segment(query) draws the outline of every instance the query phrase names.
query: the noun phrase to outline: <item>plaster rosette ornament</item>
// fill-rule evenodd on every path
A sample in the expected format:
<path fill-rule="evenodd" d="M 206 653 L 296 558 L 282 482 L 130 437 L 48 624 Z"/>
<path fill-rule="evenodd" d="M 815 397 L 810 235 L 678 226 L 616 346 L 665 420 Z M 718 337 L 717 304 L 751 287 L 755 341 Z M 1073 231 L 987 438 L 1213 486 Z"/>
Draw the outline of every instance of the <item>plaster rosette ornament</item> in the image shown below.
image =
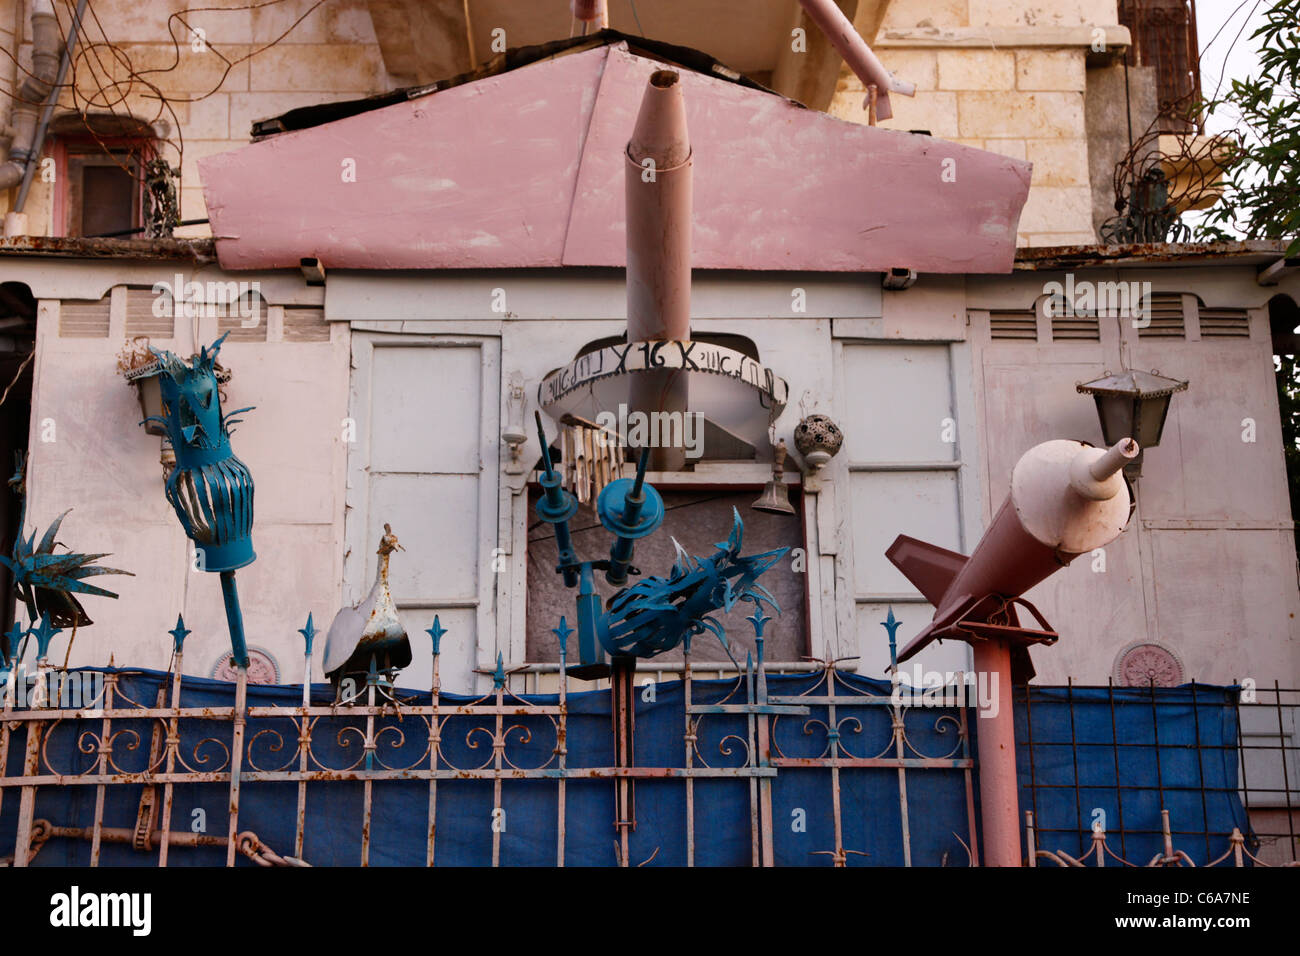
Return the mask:
<path fill-rule="evenodd" d="M 165 484 L 165 492 L 187 536 L 194 543 L 196 568 L 220 573 L 234 664 L 246 670 L 249 660 L 234 572 L 256 560 L 251 537 L 253 521 L 253 481 L 248 468 L 234 453 L 230 440 L 231 426 L 241 421 L 235 416 L 252 409 L 248 406 L 223 415 L 215 361 L 225 338 L 225 334 L 186 362 L 168 351 L 153 351 L 161 366 L 158 374 L 162 414 L 146 418 L 142 424 L 161 423 L 177 460 Z"/>

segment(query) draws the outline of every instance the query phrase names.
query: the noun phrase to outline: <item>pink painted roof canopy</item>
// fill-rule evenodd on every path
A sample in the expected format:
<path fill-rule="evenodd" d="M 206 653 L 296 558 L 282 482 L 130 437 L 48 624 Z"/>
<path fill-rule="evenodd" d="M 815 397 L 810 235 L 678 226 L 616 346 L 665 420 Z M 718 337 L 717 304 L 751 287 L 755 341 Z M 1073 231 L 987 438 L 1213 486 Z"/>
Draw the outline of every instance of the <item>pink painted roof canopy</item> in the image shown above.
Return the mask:
<path fill-rule="evenodd" d="M 625 266 L 624 151 L 648 76 L 663 65 L 617 43 L 543 62 L 304 130 L 292 132 L 200 160 L 199 167 L 220 263 L 229 269 L 297 267 L 302 257 L 316 257 L 327 267 L 365 270 Z M 694 161 L 694 269 L 880 271 L 899 266 L 932 273 L 1004 273 L 1013 267 L 1017 223 L 1029 189 L 1031 164 L 929 137 L 841 121 L 778 96 L 682 69 Z"/>

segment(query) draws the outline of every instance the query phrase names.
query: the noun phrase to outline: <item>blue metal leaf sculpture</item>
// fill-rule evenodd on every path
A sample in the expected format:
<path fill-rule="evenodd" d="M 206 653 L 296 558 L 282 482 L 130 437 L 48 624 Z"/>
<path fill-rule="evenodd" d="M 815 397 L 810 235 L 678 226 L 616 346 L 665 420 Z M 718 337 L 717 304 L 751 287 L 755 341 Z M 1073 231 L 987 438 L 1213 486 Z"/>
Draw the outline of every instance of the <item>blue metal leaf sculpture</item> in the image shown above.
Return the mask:
<path fill-rule="evenodd" d="M 101 566 L 93 563 L 109 554 L 55 553 L 55 548 L 62 545 L 56 538 L 63 520 L 71 509 L 58 516 L 37 543 L 35 530 L 25 539 L 21 530 L 25 521 L 26 500 L 24 496 L 18 532 L 11 557 L 0 556 L 0 562 L 11 571 L 17 596 L 25 603 L 30 621 L 36 621 L 47 614 L 52 624 L 60 628 L 83 627 L 93 623 L 72 593 L 118 598 L 118 594 L 85 582 L 86 578 L 106 574 L 132 575 L 132 572 Z M 25 492 L 24 463 L 20 452 L 17 471 L 8 483 L 21 495 Z"/>
<path fill-rule="evenodd" d="M 731 610 L 738 601 L 751 601 L 759 612 L 765 602 L 780 614 L 780 606 L 767 589 L 756 583 L 758 577 L 778 562 L 788 547 L 745 557 L 740 554 L 744 526 L 738 512 L 733 508 L 733 527 L 727 542 L 717 543 L 714 555 L 701 559 L 690 556 L 673 540 L 679 554 L 667 578 L 650 576 L 615 595 L 597 623 L 598 638 L 609 654 L 650 657 L 670 651 L 685 639 L 707 631 L 715 635 L 729 653 L 725 630 L 711 613 Z"/>

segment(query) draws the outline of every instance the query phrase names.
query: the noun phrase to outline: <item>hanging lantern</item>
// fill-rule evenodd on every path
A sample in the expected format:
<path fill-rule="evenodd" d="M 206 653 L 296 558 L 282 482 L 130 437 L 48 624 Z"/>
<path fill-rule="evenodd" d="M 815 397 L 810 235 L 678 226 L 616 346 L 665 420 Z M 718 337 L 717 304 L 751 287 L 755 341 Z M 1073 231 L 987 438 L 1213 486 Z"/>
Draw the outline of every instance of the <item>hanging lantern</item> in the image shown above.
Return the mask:
<path fill-rule="evenodd" d="M 160 388 L 161 414 L 145 420 L 162 423 L 177 460 L 164 490 L 187 536 L 195 543 L 197 569 L 221 574 L 234 660 L 239 667 L 247 667 L 248 657 L 233 572 L 256 560 L 251 538 L 253 519 L 253 482 L 248 467 L 234 455 L 229 439 L 230 427 L 240 420 L 234 417 L 250 408 L 241 408 L 222 416 L 215 359 L 225 338 L 224 334 L 209 348 L 204 348 L 187 363 L 169 352 L 153 350 L 161 366 L 157 376 Z"/>
<path fill-rule="evenodd" d="M 1161 376 L 1156 371 L 1124 370 L 1113 376 L 1108 370 L 1101 379 L 1076 385 L 1077 392 L 1094 396 L 1106 446 L 1113 446 L 1119 439 L 1132 437 L 1143 451 L 1125 467 L 1125 473 L 1134 479 L 1140 475 L 1143 453 L 1147 449 L 1158 445 L 1163 431 L 1172 395 L 1188 388 L 1188 382 Z"/>

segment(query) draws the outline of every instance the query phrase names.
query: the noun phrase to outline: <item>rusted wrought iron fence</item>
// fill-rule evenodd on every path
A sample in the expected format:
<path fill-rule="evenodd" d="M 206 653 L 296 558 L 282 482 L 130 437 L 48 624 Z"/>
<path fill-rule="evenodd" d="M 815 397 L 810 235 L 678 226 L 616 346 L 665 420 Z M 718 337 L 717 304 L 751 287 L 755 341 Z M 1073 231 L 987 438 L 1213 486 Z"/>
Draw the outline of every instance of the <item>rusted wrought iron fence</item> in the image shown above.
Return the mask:
<path fill-rule="evenodd" d="M 761 652 L 730 680 L 699 680 L 689 658 L 674 671 L 651 672 L 637 689 L 632 760 L 619 764 L 612 741 L 609 695 L 575 692 L 560 669 L 554 694 L 521 693 L 533 675 L 496 667 L 487 693 L 467 698 L 441 692 L 435 638 L 431 689 L 419 695 L 394 691 L 375 673 L 352 705 L 336 706 L 327 687 L 233 686 L 171 672 L 38 669 L 31 677 L 9 674 L 0 731 L 0 850 L 16 867 L 35 863 L 337 865 L 404 863 L 694 865 L 978 865 L 973 745 L 979 712 L 956 701 L 921 703 L 843 669 L 845 661 L 811 662 L 804 673 L 773 675 Z M 1044 823 L 1028 844 L 1030 858 L 1041 858 L 1035 843 L 1073 853 L 1078 837 L 1044 801 L 1049 792 L 1073 797 L 1085 835 L 1089 825 L 1089 788 L 1064 789 L 1044 770 L 1045 751 L 1056 746 L 1060 723 L 1034 722 L 1040 693 L 1074 693 L 1074 688 L 1035 688 L 1016 704 L 1034 738 L 1020 760 L 1030 782 L 1022 806 Z M 1204 840 L 1206 861 L 1238 845 L 1250 852 L 1228 862 L 1249 863 L 1256 846 L 1203 823 L 1171 835 Z M 1136 824 L 1115 814 L 1105 837 L 1131 853 Z M 1202 761 L 1238 759 L 1232 745 L 1192 747 Z M 1160 710 L 1187 705 L 1151 690 L 1154 726 L 1165 727 Z M 1191 713 L 1222 722 L 1224 709 L 1208 695 Z M 1190 741 L 1167 730 L 1155 753 L 1188 749 Z M 1161 777 L 1154 788 L 1163 805 L 1176 783 Z M 1274 750 L 1293 769 L 1294 738 Z M 1115 792 L 1123 796 L 1146 783 L 1121 777 Z M 1092 743 L 1066 735 L 1077 761 Z M 1111 706 L 1133 707 L 1116 688 Z M 1208 798 L 1216 783 L 1190 783 Z M 1115 752 L 1138 743 L 1111 742 Z M 1288 807 L 1294 787 L 1282 785 Z"/>
<path fill-rule="evenodd" d="M 910 708 L 892 700 L 889 687 L 840 670 L 840 662 L 813 662 L 806 673 L 770 677 L 759 639 L 757 657 L 732 679 L 700 681 L 687 655 L 680 679 L 639 686 L 632 762 L 614 761 L 606 693 L 574 694 L 561 670 L 557 694 L 524 696 L 509 688 L 529 676 L 496 668 L 489 693 L 470 699 L 441 692 L 435 642 L 431 692 L 412 696 L 393 691 L 374 673 L 354 705 L 336 706 L 323 686 L 303 690 L 242 684 L 232 697 L 231 685 L 169 673 L 116 670 L 60 671 L 43 663 L 31 678 L 10 675 L 0 730 L 0 826 L 12 841 L 11 863 L 234 863 L 244 857 L 258 864 L 434 862 L 643 864 L 973 863 L 974 765 L 965 708 Z M 923 793 L 924 823 L 918 824 L 907 789 L 920 771 L 953 774 L 942 807 Z M 891 848 L 868 860 L 868 842 Z M 918 825 L 928 830 L 921 849 L 913 845 Z"/>
<path fill-rule="evenodd" d="M 1237 865 L 1296 866 L 1300 860 L 1300 743 L 1295 735 L 1300 689 L 1257 687 L 1252 680 L 1235 689 L 1192 683 L 1179 688 L 1095 686 L 1017 688 L 1018 739 L 1027 862 L 1047 860 L 1060 865 Z M 1045 735 L 1035 717 L 1052 698 L 1070 709 L 1071 719 Z M 1240 819 L 1228 833 L 1204 825 L 1212 805 L 1240 810 Z M 1085 704 L 1103 715 L 1085 730 L 1075 718 Z M 1050 807 L 1054 825 L 1042 825 L 1043 807 Z"/>

